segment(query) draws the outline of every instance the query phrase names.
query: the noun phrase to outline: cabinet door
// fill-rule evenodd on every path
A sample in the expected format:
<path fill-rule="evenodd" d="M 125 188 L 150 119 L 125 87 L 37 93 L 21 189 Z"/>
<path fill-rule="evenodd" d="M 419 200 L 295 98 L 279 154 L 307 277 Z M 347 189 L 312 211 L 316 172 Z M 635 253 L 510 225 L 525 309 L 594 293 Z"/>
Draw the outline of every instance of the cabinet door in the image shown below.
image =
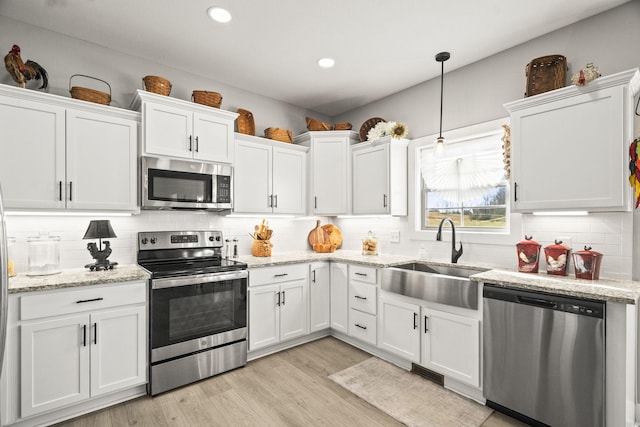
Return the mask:
<path fill-rule="evenodd" d="M 150 102 L 145 102 L 142 109 L 144 128 L 144 150 L 147 154 L 156 155 L 164 155 L 185 158 L 192 158 L 195 142 L 193 139 L 193 114 L 182 109 Z"/>
<path fill-rule="evenodd" d="M 423 306 L 422 311 L 423 316 L 422 331 L 422 364 L 426 367 L 444 375 L 469 384 L 476 387 L 480 386 L 480 323 L 478 319 L 469 318 L 428 308 Z"/>
<path fill-rule="evenodd" d="M 328 263 L 311 263 L 309 290 L 310 332 L 326 329 L 331 326 L 330 317 L 330 269 Z"/>
<path fill-rule="evenodd" d="M 348 291 L 349 293 L 348 280 L 347 265 L 339 263 L 331 263 L 331 288 L 330 292 L 331 306 L 331 328 L 339 332 L 348 333 L 348 324 L 349 302 Z"/>
<path fill-rule="evenodd" d="M 43 209 L 64 208 L 65 204 L 65 112 L 63 108 L 12 98 L 0 97 L 0 127 L 2 134 L 0 141 L 0 148 L 3 153 L 0 157 L 0 183 L 2 187 L 5 208 L 38 208 Z"/>
<path fill-rule="evenodd" d="M 373 146 L 363 149 L 354 150 L 352 155 L 353 169 L 353 214 L 380 214 L 389 213 L 390 200 L 389 183 L 389 148 L 388 144 L 377 146 Z"/>
<path fill-rule="evenodd" d="M 249 350 L 251 351 L 274 344 L 279 342 L 280 332 L 280 300 L 280 285 L 266 285 L 249 288 Z"/>
<path fill-rule="evenodd" d="M 381 294 L 379 300 L 378 325 L 378 330 L 379 334 L 378 345 L 382 348 L 400 356 L 405 359 L 418 363 L 420 362 L 420 306 L 399 300 L 390 296 Z"/>
<path fill-rule="evenodd" d="M 194 113 L 193 120 L 193 124 L 194 144 L 193 148 L 194 152 L 194 158 L 206 161 L 210 161 L 230 163 L 233 161 L 233 122 L 224 123 L 218 118 L 200 113 Z"/>
<path fill-rule="evenodd" d="M 308 297 L 307 292 L 308 286 L 306 278 L 294 281 L 286 282 L 281 285 L 280 326 L 280 339 L 283 341 L 301 336 L 307 334 L 309 329 L 308 324 Z"/>
<path fill-rule="evenodd" d="M 67 175 L 67 207 L 74 209 L 135 210 L 137 206 L 137 122 L 135 121 L 75 110 L 67 110 Z"/>
<path fill-rule="evenodd" d="M 343 138 L 327 139 L 313 143 L 313 179 L 312 204 L 315 214 L 323 215 L 346 214 L 349 210 L 348 174 L 350 170 L 348 141 Z"/>
<path fill-rule="evenodd" d="M 274 147 L 272 152 L 273 154 L 273 183 L 272 187 L 273 201 L 273 213 L 296 214 L 304 214 L 306 210 L 306 153 Z"/>
<path fill-rule="evenodd" d="M 626 179 L 628 156 L 626 148 L 629 141 L 625 140 L 624 87 L 618 86 L 551 102 L 517 111 L 511 114 L 512 138 L 512 206 L 515 211 L 528 211 L 546 209 L 599 210 L 628 210 L 629 206 L 627 201 L 628 185 Z"/>
<path fill-rule="evenodd" d="M 91 396 L 94 397 L 102 394 L 145 383 L 146 379 L 146 308 L 141 306 L 99 312 L 91 314 Z"/>
<path fill-rule="evenodd" d="M 271 187 L 272 165 L 272 151 L 271 147 L 242 141 L 236 141 L 235 148 L 234 181 L 234 211 L 245 213 L 269 213 L 272 211 L 271 204 L 271 197 L 272 191 Z"/>
<path fill-rule="evenodd" d="M 20 328 L 21 354 L 20 358 L 21 372 L 21 418 L 27 417 L 89 398 L 90 394 L 89 381 L 89 315 L 79 315 L 55 320 L 24 324 Z"/>

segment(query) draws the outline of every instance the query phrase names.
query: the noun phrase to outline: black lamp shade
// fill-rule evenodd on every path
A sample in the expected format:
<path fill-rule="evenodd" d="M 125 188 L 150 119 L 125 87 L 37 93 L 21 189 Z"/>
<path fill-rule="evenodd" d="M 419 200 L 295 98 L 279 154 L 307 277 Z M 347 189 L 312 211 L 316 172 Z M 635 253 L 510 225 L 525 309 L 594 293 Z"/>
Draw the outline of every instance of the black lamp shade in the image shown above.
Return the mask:
<path fill-rule="evenodd" d="M 109 220 L 91 220 L 83 239 L 92 239 L 113 238 L 117 237 L 113 229 L 112 228 Z"/>

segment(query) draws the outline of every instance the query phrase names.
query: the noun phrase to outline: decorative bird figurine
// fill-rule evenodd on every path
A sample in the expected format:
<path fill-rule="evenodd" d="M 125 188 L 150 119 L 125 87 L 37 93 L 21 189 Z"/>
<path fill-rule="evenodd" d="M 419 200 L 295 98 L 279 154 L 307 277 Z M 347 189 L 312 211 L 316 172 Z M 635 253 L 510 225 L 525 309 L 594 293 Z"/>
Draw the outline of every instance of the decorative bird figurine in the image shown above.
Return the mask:
<path fill-rule="evenodd" d="M 46 70 L 33 60 L 27 60 L 26 64 L 22 60 L 20 54 L 20 47 L 17 45 L 13 45 L 11 49 L 4 59 L 6 68 L 9 73 L 18 86 L 24 88 L 26 87 L 26 81 L 34 79 L 38 80 L 42 79 L 42 84 L 39 89 L 46 89 L 48 85 L 48 76 Z"/>

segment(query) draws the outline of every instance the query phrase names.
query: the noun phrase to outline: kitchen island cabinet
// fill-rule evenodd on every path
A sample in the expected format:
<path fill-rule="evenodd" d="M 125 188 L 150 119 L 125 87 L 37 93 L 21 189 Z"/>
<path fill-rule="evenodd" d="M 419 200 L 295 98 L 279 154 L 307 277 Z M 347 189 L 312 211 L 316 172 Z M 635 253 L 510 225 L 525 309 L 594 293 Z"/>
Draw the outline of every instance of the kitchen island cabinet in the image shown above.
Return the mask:
<path fill-rule="evenodd" d="M 315 215 L 337 215 L 350 213 L 351 209 L 351 146 L 359 141 L 357 132 L 349 131 L 316 131 L 305 133 L 295 137 L 295 143 L 304 146 L 310 147 L 310 181 L 308 185 L 309 205 L 309 212 Z"/>
<path fill-rule="evenodd" d="M 6 363 L 2 380 L 1 420 L 3 425 L 17 422 L 23 425 L 50 424 L 52 420 L 58 420 L 143 394 L 147 380 L 147 364 L 146 281 L 84 286 L 55 290 L 9 294 L 9 320 L 8 325 Z"/>
<path fill-rule="evenodd" d="M 157 94 L 138 89 L 131 107 L 142 112 L 142 135 L 141 154 L 155 156 L 165 156 L 202 161 L 232 163 L 234 151 L 233 143 L 234 123 L 239 114 L 212 107 Z"/>
<path fill-rule="evenodd" d="M 0 181 L 2 185 L 5 207 L 9 209 L 137 211 L 137 151 L 139 114 L 132 112 L 48 94 L 0 85 L 0 126 L 4 132 L 3 144 L 10 155 L 0 157 Z"/>
<path fill-rule="evenodd" d="M 511 201 L 512 210 L 516 212 L 527 212 L 545 210 L 627 211 L 630 207 L 630 190 L 628 182 L 628 147 L 634 137 L 634 97 L 640 89 L 640 74 L 637 68 L 597 79 L 582 87 L 570 86 L 506 104 L 505 108 L 510 112 L 511 130 Z"/>
<path fill-rule="evenodd" d="M 234 212 L 249 213 L 305 214 L 306 210 L 306 180 L 307 148 L 242 134 L 236 133 L 234 173 Z"/>
<path fill-rule="evenodd" d="M 397 216 L 407 216 L 407 155 L 408 139 L 398 140 L 389 136 L 373 142 L 363 142 L 352 147 L 353 205 L 353 214 L 389 214 Z"/>

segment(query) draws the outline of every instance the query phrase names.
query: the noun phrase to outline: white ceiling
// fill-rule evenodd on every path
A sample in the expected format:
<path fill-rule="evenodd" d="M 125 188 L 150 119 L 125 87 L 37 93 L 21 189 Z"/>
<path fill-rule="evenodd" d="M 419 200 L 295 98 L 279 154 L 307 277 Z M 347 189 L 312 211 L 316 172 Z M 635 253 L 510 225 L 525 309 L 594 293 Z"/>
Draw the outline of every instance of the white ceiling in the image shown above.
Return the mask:
<path fill-rule="evenodd" d="M 536 37 L 624 3 L 629 0 L 440 0 L 76 0 L 0 0 L 0 14 L 12 18 L 136 56 L 142 57 L 256 93 L 333 116 L 438 76 L 441 68 L 434 58 L 439 51 L 451 51 L 451 59 L 445 63 L 445 72 L 459 68 Z M 206 15 L 207 8 L 213 5 L 223 6 L 233 14 L 233 20 L 227 24 L 214 23 Z M 332 69 L 320 69 L 315 62 L 322 56 L 334 57 L 337 65 Z"/>

